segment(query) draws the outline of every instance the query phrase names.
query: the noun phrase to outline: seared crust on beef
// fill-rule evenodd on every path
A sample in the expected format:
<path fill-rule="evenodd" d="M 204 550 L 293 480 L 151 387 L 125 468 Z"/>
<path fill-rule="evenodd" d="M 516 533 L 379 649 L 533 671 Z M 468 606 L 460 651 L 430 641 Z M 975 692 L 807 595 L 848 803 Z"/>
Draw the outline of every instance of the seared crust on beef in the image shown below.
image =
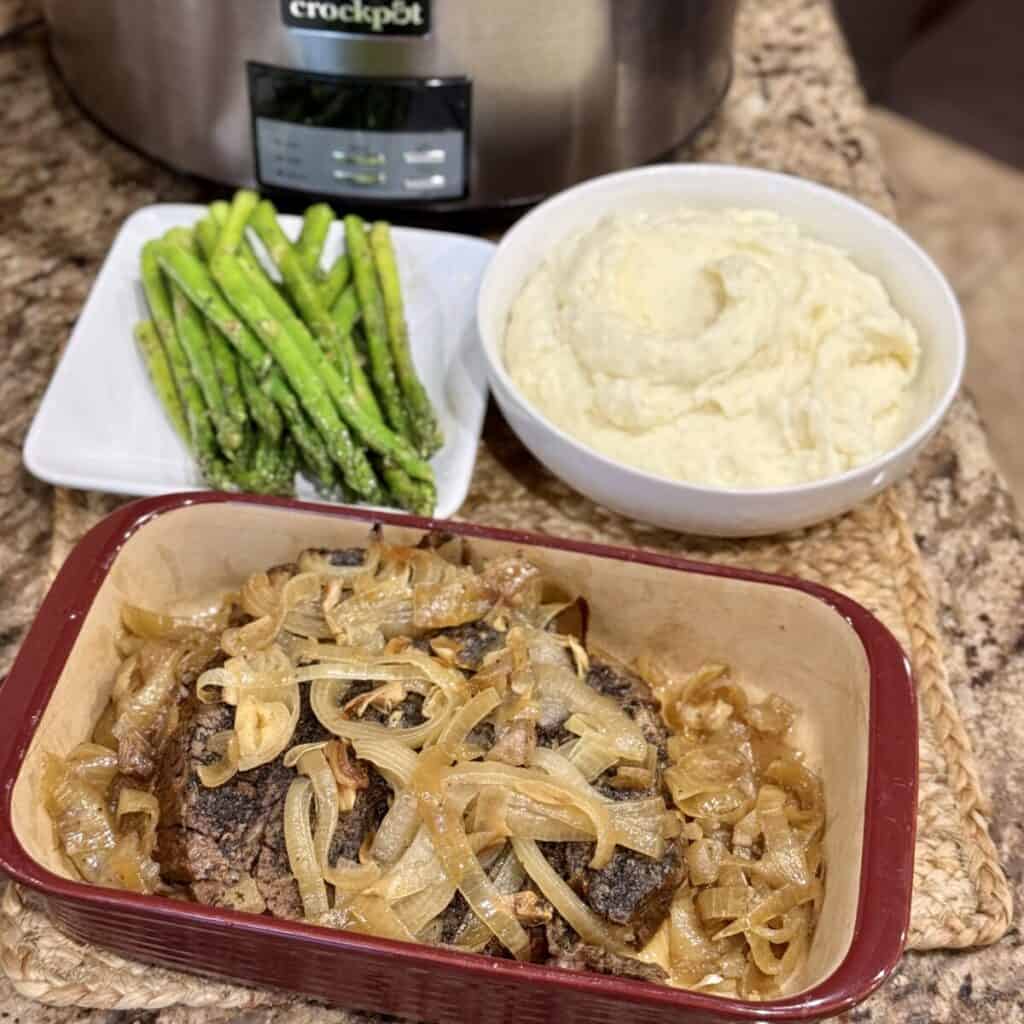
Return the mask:
<path fill-rule="evenodd" d="M 662 859 L 656 860 L 632 851 L 617 847 L 608 865 L 598 870 L 587 867 L 595 849 L 592 843 L 571 842 L 567 843 L 539 843 L 540 848 L 549 862 L 579 896 L 598 914 L 612 923 L 633 928 L 642 944 L 651 937 L 665 918 L 674 892 L 682 878 L 683 861 L 675 844 L 670 845 Z"/>
<path fill-rule="evenodd" d="M 284 800 L 295 773 L 277 761 L 240 774 L 218 788 L 205 788 L 198 778 L 197 768 L 217 758 L 206 747 L 213 734 L 230 728 L 235 710 L 224 704 L 203 705 L 191 695 L 180 705 L 178 730 L 172 735 L 161 769 L 157 791 L 161 813 L 156 854 L 165 880 L 189 884 L 197 901 L 218 905 L 233 905 L 236 887 L 253 879 L 265 900 L 276 895 L 277 887 L 270 884 L 271 875 L 282 875 L 295 890 L 282 841 L 275 841 L 274 826 L 281 827 Z M 294 743 L 313 742 L 328 736 L 304 702 L 294 737 Z M 288 900 L 274 900 L 283 907 L 291 905 Z"/>
<path fill-rule="evenodd" d="M 563 919 L 557 915 L 544 929 L 547 949 L 544 961 L 547 965 L 576 970 L 581 970 L 648 981 L 656 983 L 665 983 L 668 979 L 667 973 L 659 966 L 609 952 L 583 942 Z"/>
<path fill-rule="evenodd" d="M 659 965 L 616 954 L 578 941 L 564 951 L 547 959 L 547 965 L 580 971 L 587 971 L 657 983 L 665 983 L 668 979 L 668 973 Z"/>

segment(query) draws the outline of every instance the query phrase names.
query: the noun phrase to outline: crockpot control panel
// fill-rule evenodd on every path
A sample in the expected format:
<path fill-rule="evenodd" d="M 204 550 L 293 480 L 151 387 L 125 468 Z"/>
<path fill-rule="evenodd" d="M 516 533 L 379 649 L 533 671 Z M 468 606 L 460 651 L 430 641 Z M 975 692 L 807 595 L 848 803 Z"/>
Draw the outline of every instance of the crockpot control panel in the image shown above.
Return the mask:
<path fill-rule="evenodd" d="M 467 195 L 471 83 L 465 78 L 393 79 L 330 75 L 250 63 L 248 67 L 257 178 L 261 185 L 304 192 L 386 202 L 458 199 Z"/>

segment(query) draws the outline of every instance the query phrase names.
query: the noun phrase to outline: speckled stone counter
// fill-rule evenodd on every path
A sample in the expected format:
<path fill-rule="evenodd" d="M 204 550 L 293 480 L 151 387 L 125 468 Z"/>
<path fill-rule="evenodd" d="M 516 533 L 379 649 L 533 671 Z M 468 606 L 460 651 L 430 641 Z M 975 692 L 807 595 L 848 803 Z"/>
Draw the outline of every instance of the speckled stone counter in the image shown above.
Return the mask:
<path fill-rule="evenodd" d="M 71 101 L 46 57 L 44 29 L 23 26 L 38 15 L 33 0 L 0 0 L 0 282 L 0 410 L 0 671 L 5 670 L 42 595 L 52 528 L 53 490 L 30 477 L 20 463 L 20 446 L 57 357 L 119 223 L 140 204 L 203 197 L 199 185 L 159 168 L 111 140 L 87 120 Z M 1024 634 L 1020 616 L 1024 552 L 1017 514 L 989 454 L 985 435 L 969 400 L 961 401 L 905 488 L 915 532 L 938 604 L 952 683 L 978 756 L 983 785 L 994 801 L 994 837 L 1019 898 L 1024 848 L 1018 805 L 1024 789 L 1020 752 L 1024 747 Z M 739 35 L 737 79 L 751 86 L 735 92 L 723 113 L 695 145 L 700 157 L 794 170 L 844 189 L 885 210 L 890 202 L 876 140 L 866 127 L 864 107 L 824 0 L 748 0 Z M 908 954 L 886 987 L 849 1015 L 852 1020 L 1024 1021 L 1024 1003 L 1018 991 L 1024 960 L 1017 926 L 995 947 L 963 953 Z M 0 980 L 0 1021 L 145 1020 L 202 1022 L 227 1019 L 231 1015 L 173 1009 L 143 1015 L 46 1008 L 18 996 Z M 362 1021 L 363 1015 L 293 1007 L 246 1013 L 246 1021 Z M 515 446 L 497 415 L 490 416 L 484 441 L 491 454 L 504 459 Z M 786 26 L 783 32 L 760 32 L 768 23 Z"/>

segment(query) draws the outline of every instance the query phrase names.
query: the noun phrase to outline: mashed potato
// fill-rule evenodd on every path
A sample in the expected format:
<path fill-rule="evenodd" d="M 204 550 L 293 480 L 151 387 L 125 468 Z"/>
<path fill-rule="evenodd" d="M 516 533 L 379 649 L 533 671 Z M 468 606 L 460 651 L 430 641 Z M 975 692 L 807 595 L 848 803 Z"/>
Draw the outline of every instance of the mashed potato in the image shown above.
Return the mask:
<path fill-rule="evenodd" d="M 682 210 L 614 215 L 560 244 L 530 279 L 513 305 L 505 339 L 506 367 L 526 398 L 561 428 L 609 457 L 656 474 L 695 483 L 736 488 L 762 488 L 814 480 L 850 469 L 887 450 L 906 433 L 919 356 L 917 331 L 893 307 L 880 280 L 858 268 L 843 251 L 806 235 L 795 223 L 765 210 Z"/>

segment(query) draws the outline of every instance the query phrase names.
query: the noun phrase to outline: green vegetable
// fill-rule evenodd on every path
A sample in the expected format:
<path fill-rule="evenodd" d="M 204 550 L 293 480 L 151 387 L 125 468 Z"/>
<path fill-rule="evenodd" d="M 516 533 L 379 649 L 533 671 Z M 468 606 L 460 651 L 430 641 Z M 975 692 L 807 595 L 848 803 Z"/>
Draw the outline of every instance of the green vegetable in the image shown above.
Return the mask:
<path fill-rule="evenodd" d="M 349 286 L 341 295 L 331 310 L 331 314 L 340 335 L 342 349 L 349 373 L 352 390 L 361 406 L 378 421 L 384 422 L 383 416 L 364 368 L 362 357 L 358 351 L 354 341 L 355 325 L 360 315 L 358 301 L 353 287 Z"/>
<path fill-rule="evenodd" d="M 262 388 L 259 381 L 249 366 L 243 363 L 239 367 L 241 384 L 245 402 L 254 422 L 258 425 L 262 433 L 276 443 L 281 440 L 283 429 L 282 415 L 275 403 Z"/>
<path fill-rule="evenodd" d="M 320 203 L 309 207 L 304 213 L 301 233 L 296 245 L 296 250 L 304 268 L 310 275 L 316 275 L 319 270 L 323 247 L 331 225 L 335 218 L 334 212 L 328 204 Z"/>
<path fill-rule="evenodd" d="M 353 442 L 332 401 L 319 366 L 309 360 L 308 355 L 270 311 L 253 284 L 265 284 L 262 278 L 250 271 L 248 277 L 245 269 L 234 256 L 224 253 L 215 253 L 211 265 L 213 276 L 238 314 L 271 352 L 299 400 L 327 442 L 331 456 L 340 467 L 347 483 L 360 496 L 370 501 L 379 501 L 382 493 L 371 466 Z M 312 348 L 321 356 L 314 343 Z"/>
<path fill-rule="evenodd" d="M 239 372 L 239 361 L 229 342 L 219 330 L 209 332 L 210 346 L 224 398 L 229 414 L 244 428 L 249 418 L 246 401 L 243 395 Z M 216 246 L 219 230 L 211 215 L 199 221 L 194 229 L 200 252 L 208 259 Z M 227 216 L 227 203 L 224 208 Z"/>
<path fill-rule="evenodd" d="M 366 337 L 373 383 L 389 423 L 396 432 L 412 443 L 416 442 L 410 417 L 404 403 L 395 372 L 395 368 L 389 344 L 382 297 L 377 279 L 377 274 L 364 223 L 361 218 L 351 214 L 344 219 L 347 246 L 363 320 L 363 328 Z"/>
<path fill-rule="evenodd" d="M 350 263 L 346 254 L 341 254 L 320 281 L 319 288 L 322 304 L 329 309 L 333 307 L 350 281 L 351 275 Z"/>
<path fill-rule="evenodd" d="M 181 288 L 192 302 L 214 326 L 223 333 L 239 355 L 260 379 L 269 371 L 274 361 L 259 339 L 223 298 L 207 267 L 196 257 L 179 246 L 156 242 L 159 263 L 162 268 Z"/>
<path fill-rule="evenodd" d="M 304 463 L 325 488 L 330 489 L 337 486 L 337 478 L 330 455 L 323 439 L 304 413 L 297 399 L 279 372 L 275 369 L 262 381 L 261 388 L 280 410 L 286 423 L 289 434 L 299 449 Z"/>
<path fill-rule="evenodd" d="M 417 374 L 412 358 L 396 259 L 389 226 L 386 222 L 375 222 L 370 233 L 370 244 L 378 273 L 386 317 L 388 337 L 392 359 L 420 452 L 428 456 L 443 447 L 443 438 L 428 396 Z"/>
<path fill-rule="evenodd" d="M 309 362 L 324 381 L 342 416 L 367 446 L 385 458 L 396 463 L 412 477 L 433 484 L 433 475 L 429 464 L 418 456 L 411 444 L 363 409 L 353 394 L 342 368 L 342 360 L 329 360 L 303 323 L 280 297 L 274 294 L 258 276 L 254 274 L 249 277 L 251 286 L 260 290 L 261 296 L 274 316 L 284 325 Z M 290 273 L 298 280 L 308 278 L 300 269 L 296 272 L 294 252 L 280 228 L 272 204 L 265 201 L 259 204 L 252 220 L 253 226 L 283 273 Z M 319 305 L 319 296 L 305 296 L 313 310 Z M 323 319 L 317 310 L 317 323 L 322 323 Z M 333 332 L 335 326 L 331 320 L 331 326 L 325 329 Z"/>
<path fill-rule="evenodd" d="M 210 458 L 216 455 L 216 447 L 202 394 L 193 377 L 188 358 L 181 344 L 175 325 L 169 290 L 160 270 L 159 252 L 163 243 L 153 240 L 144 245 L 141 256 L 141 273 L 144 290 L 154 326 L 163 344 L 171 372 L 186 416 L 190 443 L 198 458 Z"/>
<path fill-rule="evenodd" d="M 152 320 L 145 320 L 135 324 L 134 335 L 155 391 L 176 432 L 187 445 L 191 443 L 189 427 L 169 362 Z"/>
<path fill-rule="evenodd" d="M 349 377 L 335 324 L 325 306 L 313 277 L 307 270 L 297 248 L 292 246 L 277 220 L 273 205 L 265 201 L 260 203 L 253 217 L 253 225 L 284 281 L 285 285 L 301 316 L 324 352 L 333 357 L 344 378 Z"/>
<path fill-rule="evenodd" d="M 235 253 L 243 241 L 246 226 L 253 211 L 259 201 L 259 196 L 252 191 L 243 189 L 236 192 L 231 203 L 227 217 L 223 224 L 213 254 L 207 254 L 209 259 L 218 252 Z"/>
<path fill-rule="evenodd" d="M 243 434 L 240 424 L 228 413 L 213 357 L 210 340 L 203 317 L 190 302 L 182 290 L 172 281 L 171 289 L 174 318 L 179 338 L 188 358 L 193 377 L 201 390 L 208 414 L 216 433 L 218 444 L 228 456 L 239 449 L 242 443 Z"/>

